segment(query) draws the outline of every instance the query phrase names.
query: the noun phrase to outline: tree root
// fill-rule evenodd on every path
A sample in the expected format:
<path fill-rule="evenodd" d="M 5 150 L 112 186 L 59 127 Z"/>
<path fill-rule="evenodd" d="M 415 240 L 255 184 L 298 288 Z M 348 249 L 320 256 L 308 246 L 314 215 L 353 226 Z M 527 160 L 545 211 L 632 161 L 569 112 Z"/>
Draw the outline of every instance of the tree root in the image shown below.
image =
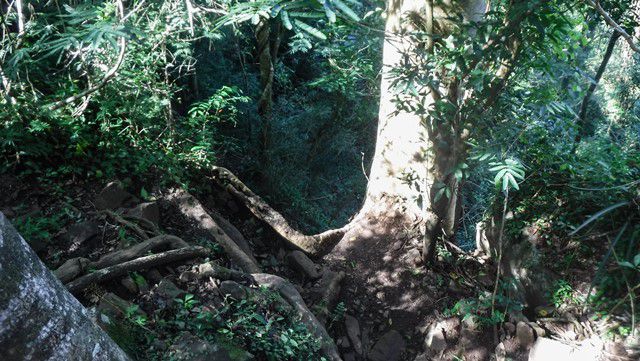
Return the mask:
<path fill-rule="evenodd" d="M 130 272 L 151 268 L 166 264 L 188 259 L 199 257 L 204 257 L 210 255 L 211 251 L 203 247 L 193 246 L 172 250 L 157 254 L 142 257 L 105 268 L 96 271 L 83 276 L 65 285 L 72 294 L 77 294 L 91 284 L 101 282 L 125 275 Z"/>
<path fill-rule="evenodd" d="M 321 323 L 326 324 L 327 319 L 331 313 L 331 309 L 335 304 L 340 292 L 342 282 L 346 276 L 344 272 L 340 271 L 340 272 L 329 275 L 329 281 L 325 284 L 321 286 L 325 286 L 320 302 L 320 306 L 318 312 L 318 317 Z M 325 273 L 332 272 L 327 270 L 326 269 Z"/>
<path fill-rule="evenodd" d="M 286 302 L 294 308 L 301 318 L 301 320 L 312 333 L 322 341 L 322 351 L 328 360 L 341 360 L 339 353 L 335 344 L 322 324 L 309 309 L 300 294 L 290 282 L 278 276 L 269 274 L 259 273 L 249 274 L 234 270 L 228 269 L 213 262 L 209 262 L 198 265 L 198 275 L 201 277 L 212 277 L 221 280 L 230 280 L 267 287 L 279 293 Z M 336 277 L 338 285 L 344 276 L 342 273 Z"/>
<path fill-rule="evenodd" d="M 320 257 L 328 253 L 342 238 L 350 227 L 349 224 L 341 228 L 326 231 L 316 235 L 305 235 L 290 226 L 286 220 L 282 215 L 267 204 L 264 200 L 254 193 L 235 176 L 235 175 L 225 168 L 221 167 L 214 167 L 212 179 L 220 186 L 241 201 L 250 211 L 253 215 L 267 224 L 291 246 L 313 256 Z"/>
<path fill-rule="evenodd" d="M 229 257 L 231 261 L 238 265 L 244 271 L 248 273 L 256 273 L 261 272 L 257 262 L 253 256 L 244 252 L 239 245 L 235 243 L 205 210 L 199 201 L 186 191 L 179 189 L 173 189 L 167 197 L 167 200 L 175 204 L 182 214 L 193 220 L 202 228 L 208 231 L 222 247 Z"/>
<path fill-rule="evenodd" d="M 247 240 L 237 228 L 230 222 L 216 211 L 214 209 L 210 214 L 213 219 L 234 242 L 245 252 L 248 256 L 253 257 L 253 253 L 251 248 Z"/>
<path fill-rule="evenodd" d="M 135 232 L 141 239 L 145 240 L 149 239 L 149 238 L 146 232 L 136 224 L 127 220 L 123 217 L 117 213 L 107 209 L 106 210 L 99 211 L 105 214 L 112 218 L 117 222 L 129 228 Z"/>
<path fill-rule="evenodd" d="M 270 288 L 279 292 L 283 298 L 291 304 L 301 317 L 301 320 L 313 334 L 321 340 L 322 344 L 321 348 L 324 355 L 328 360 L 341 360 L 337 347 L 323 326 L 309 309 L 300 294 L 290 282 L 278 276 L 267 274 L 258 273 L 251 275 L 257 284 Z"/>
<path fill-rule="evenodd" d="M 165 248 L 180 249 L 188 246 L 187 242 L 178 237 L 169 235 L 162 235 L 147 240 L 123 250 L 116 251 L 105 255 L 95 262 L 91 262 L 85 258 L 76 258 L 68 260 L 53 273 L 64 283 L 69 282 L 83 274 L 89 269 L 101 269 L 132 260 L 145 255 L 149 252 Z"/>
<path fill-rule="evenodd" d="M 160 230 L 156 224 L 149 220 L 141 217 L 126 214 L 122 217 L 127 220 L 132 220 L 143 225 L 147 232 L 149 232 L 153 234 L 153 236 L 157 236 L 161 235 L 161 234 Z"/>

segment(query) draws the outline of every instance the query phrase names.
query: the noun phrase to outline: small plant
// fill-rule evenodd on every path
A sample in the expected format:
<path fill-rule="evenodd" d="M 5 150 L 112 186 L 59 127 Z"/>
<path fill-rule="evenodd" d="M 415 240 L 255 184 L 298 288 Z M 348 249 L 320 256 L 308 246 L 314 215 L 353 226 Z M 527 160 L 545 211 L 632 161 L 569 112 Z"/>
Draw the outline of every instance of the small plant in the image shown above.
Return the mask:
<path fill-rule="evenodd" d="M 331 328 L 335 323 L 339 322 L 344 319 L 346 311 L 346 306 L 343 302 L 339 302 L 329 316 L 329 319 L 328 328 Z"/>
<path fill-rule="evenodd" d="M 553 292 L 551 296 L 551 299 L 556 308 L 560 307 L 564 304 L 575 301 L 574 291 L 571 285 L 565 280 L 561 279 L 561 280 L 556 281 Z"/>

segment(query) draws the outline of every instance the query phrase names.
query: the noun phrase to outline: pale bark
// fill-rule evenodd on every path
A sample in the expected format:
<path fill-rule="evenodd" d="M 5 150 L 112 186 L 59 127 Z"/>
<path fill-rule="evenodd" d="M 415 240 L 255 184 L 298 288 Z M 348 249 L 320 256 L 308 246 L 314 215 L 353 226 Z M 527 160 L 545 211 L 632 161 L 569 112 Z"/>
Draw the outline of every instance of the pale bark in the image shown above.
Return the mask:
<path fill-rule="evenodd" d="M 463 128 L 452 118 L 450 124 L 430 128 L 426 119 L 412 111 L 398 106 L 398 100 L 430 109 L 443 95 L 456 105 L 463 94 L 458 88 L 458 82 L 454 81 L 439 88 L 431 88 L 430 94 L 418 100 L 411 94 L 400 94 L 393 87 L 391 73 L 394 68 L 405 65 L 408 58 L 410 62 L 420 44 L 407 34 L 423 28 L 431 35 L 426 45 L 429 51 L 436 35 L 443 36 L 455 29 L 455 24 L 448 20 L 460 14 L 464 21 L 477 21 L 483 16 L 486 6 L 484 1 L 474 0 L 458 2 L 441 2 L 401 0 L 389 0 L 387 6 L 386 33 L 383 48 L 383 61 L 377 142 L 373 158 L 363 213 L 391 215 L 390 219 L 403 218 L 405 223 L 422 223 L 424 227 L 425 243 L 423 252 L 428 259 L 433 252 L 435 239 L 441 232 L 450 237 L 455 229 L 459 211 L 459 182 L 446 174 L 463 158 Z M 438 202 L 434 202 L 436 180 L 445 183 L 450 191 L 450 197 Z"/>
<path fill-rule="evenodd" d="M 341 228 L 326 231 L 316 235 L 306 235 L 291 226 L 281 214 L 275 210 L 239 180 L 235 175 L 225 168 L 221 167 L 214 167 L 213 170 L 214 175 L 213 179 L 218 185 L 231 194 L 259 219 L 264 222 L 281 237 L 289 246 L 307 253 L 313 256 L 322 256 L 328 253 L 342 238 L 350 227 L 349 224 Z"/>
<path fill-rule="evenodd" d="M 117 360 L 129 360 L 129 358 L 102 330 L 91 321 L 86 310 L 65 288 L 38 258 L 34 252 L 10 224 L 4 215 L 0 212 L 0 282 L 2 289 L 0 293 L 0 359 L 9 361 L 14 360 L 100 360 L 108 361 Z"/>

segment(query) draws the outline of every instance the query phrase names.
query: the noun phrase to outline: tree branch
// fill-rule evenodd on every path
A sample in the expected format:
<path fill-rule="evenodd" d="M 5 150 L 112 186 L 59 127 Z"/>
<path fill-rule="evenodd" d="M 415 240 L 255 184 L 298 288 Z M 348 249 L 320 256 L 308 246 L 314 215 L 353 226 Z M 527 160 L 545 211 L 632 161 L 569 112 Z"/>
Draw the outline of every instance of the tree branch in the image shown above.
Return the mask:
<path fill-rule="evenodd" d="M 602 16 L 607 24 L 614 28 L 614 30 L 620 34 L 626 41 L 629 45 L 632 50 L 636 52 L 640 52 L 640 49 L 635 43 L 632 36 L 627 33 L 607 12 L 603 9 L 598 0 L 594 1 L 595 0 L 585 0 L 589 5 L 595 8 L 598 13 Z"/>
<path fill-rule="evenodd" d="M 605 53 L 594 78 L 589 87 L 583 99 L 580 109 L 577 121 L 579 129 L 575 142 L 579 142 L 581 138 L 587 135 L 587 128 L 586 119 L 589 102 L 608 64 L 618 39 L 622 34 L 615 30 L 614 31 L 609 39 Z"/>

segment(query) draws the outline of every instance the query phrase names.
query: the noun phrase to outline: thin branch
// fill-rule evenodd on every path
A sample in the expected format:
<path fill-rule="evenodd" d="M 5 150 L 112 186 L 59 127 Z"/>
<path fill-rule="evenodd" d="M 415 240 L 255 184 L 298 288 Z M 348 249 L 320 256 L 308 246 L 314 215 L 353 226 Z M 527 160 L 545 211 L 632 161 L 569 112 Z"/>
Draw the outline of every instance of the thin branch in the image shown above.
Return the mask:
<path fill-rule="evenodd" d="M 575 142 L 578 143 L 587 133 L 587 125 L 586 119 L 589 101 L 595 90 L 608 64 L 611 57 L 617 41 L 621 34 L 620 32 L 614 30 L 614 31 L 609 39 L 605 53 L 594 78 L 589 87 L 583 99 L 580 109 L 579 115 L 577 120 L 579 129 Z"/>
<path fill-rule="evenodd" d="M 118 41 L 120 50 L 115 64 L 109 69 L 100 82 L 89 88 L 77 94 L 55 103 L 48 108 L 52 111 L 58 109 L 66 105 L 74 102 L 95 92 L 103 87 L 108 83 L 110 79 L 114 77 L 122 65 L 126 52 L 126 46 L 127 44 L 125 36 L 121 36 Z M 122 0 L 116 0 L 116 3 L 121 21 L 124 19 L 124 9 Z"/>
<path fill-rule="evenodd" d="M 640 53 L 640 49 L 635 43 L 633 37 L 626 32 L 602 7 L 599 1 L 585 0 L 586 3 L 595 8 L 598 13 L 602 16 L 607 24 L 614 28 L 614 30 L 618 32 L 626 41 L 629 45 L 632 50 Z"/>

